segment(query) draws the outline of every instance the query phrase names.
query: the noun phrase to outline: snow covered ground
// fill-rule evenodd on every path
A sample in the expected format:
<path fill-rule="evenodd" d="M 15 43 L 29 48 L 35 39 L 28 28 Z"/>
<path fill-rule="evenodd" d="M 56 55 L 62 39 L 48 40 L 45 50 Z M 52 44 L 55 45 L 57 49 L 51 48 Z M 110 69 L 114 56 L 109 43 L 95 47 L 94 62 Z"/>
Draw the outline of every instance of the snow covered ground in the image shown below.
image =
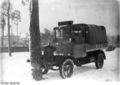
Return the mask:
<path fill-rule="evenodd" d="M 26 84 L 33 85 L 48 84 L 59 84 L 61 85 L 63 82 L 63 84 L 68 83 L 71 85 L 75 84 L 75 82 L 79 83 L 83 82 L 87 83 L 91 82 L 92 81 L 103 81 L 101 82 L 108 81 L 117 81 L 118 74 L 117 73 L 118 70 L 117 65 L 118 67 L 117 63 L 118 51 L 119 50 L 118 48 L 113 51 L 111 51 L 105 52 L 107 59 L 105 60 L 103 69 L 96 70 L 98 69 L 95 68 L 95 64 L 93 63 L 81 66 L 82 67 L 76 67 L 74 68 L 74 72 L 72 77 L 68 79 L 61 79 L 60 74 L 59 76 L 59 71 L 49 71 L 48 74 L 44 75 L 45 80 L 40 81 L 36 81 L 32 79 L 31 74 L 31 68 L 30 63 L 25 62 L 30 55 L 29 52 L 24 52 L 12 53 L 12 57 L 8 56 L 8 53 L 5 53 L 2 55 L 3 59 L 3 64 L 4 74 L 3 72 L 4 81 L 11 82 L 20 82 L 20 85 L 24 85 Z M 87 82 L 88 80 L 89 82 Z"/>

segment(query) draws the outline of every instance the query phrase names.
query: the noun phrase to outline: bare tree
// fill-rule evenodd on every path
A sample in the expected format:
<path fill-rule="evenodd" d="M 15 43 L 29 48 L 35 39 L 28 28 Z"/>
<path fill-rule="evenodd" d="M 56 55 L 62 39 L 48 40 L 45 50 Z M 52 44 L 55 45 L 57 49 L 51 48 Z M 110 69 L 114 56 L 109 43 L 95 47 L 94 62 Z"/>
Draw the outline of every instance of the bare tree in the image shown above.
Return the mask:
<path fill-rule="evenodd" d="M 17 27 L 16 30 L 17 28 L 17 42 L 19 42 L 18 38 L 19 40 L 18 30 L 18 24 L 21 20 L 20 11 L 18 10 L 14 10 L 14 12 L 12 12 L 11 17 L 14 22 L 14 23 Z"/>
<path fill-rule="evenodd" d="M 8 45 L 9 56 L 11 56 L 11 50 L 10 37 L 10 1 L 8 0 L 8 4 L 7 13 L 7 18 L 8 24 L 7 22 L 8 26 L 8 35 L 9 47 Z"/>
<path fill-rule="evenodd" d="M 18 23 L 21 19 L 20 15 L 20 11 L 18 10 L 14 10 L 12 13 L 12 7 L 13 9 L 12 4 L 10 1 L 11 0 L 6 0 L 8 1 L 4 1 L 1 6 L 1 10 L 2 8 L 1 12 L 2 18 L 1 16 L 2 20 L 4 18 L 5 21 L 7 21 L 8 33 L 8 41 L 9 41 L 8 45 L 9 43 L 8 48 L 9 54 L 11 57 L 11 44 L 10 41 L 11 43 L 10 34 L 10 30 L 12 30 L 10 26 L 10 19 L 14 21 L 17 26 L 17 34 L 18 32 Z M 7 17 L 7 20 L 6 19 Z"/>
<path fill-rule="evenodd" d="M 5 24 L 5 19 L 2 15 L 1 17 L 1 31 L 2 29 L 1 34 L 2 34 L 1 39 L 1 52 L 3 52 L 4 42 L 4 29 L 6 22 Z"/>
<path fill-rule="evenodd" d="M 11 52 L 10 39 L 10 16 L 12 8 L 12 5 L 9 0 L 8 1 L 4 1 L 2 4 L 1 9 L 2 7 L 2 12 L 1 13 L 2 17 L 7 17 L 7 21 L 8 31 L 8 37 L 9 45 L 8 46 L 9 56 L 11 56 Z"/>

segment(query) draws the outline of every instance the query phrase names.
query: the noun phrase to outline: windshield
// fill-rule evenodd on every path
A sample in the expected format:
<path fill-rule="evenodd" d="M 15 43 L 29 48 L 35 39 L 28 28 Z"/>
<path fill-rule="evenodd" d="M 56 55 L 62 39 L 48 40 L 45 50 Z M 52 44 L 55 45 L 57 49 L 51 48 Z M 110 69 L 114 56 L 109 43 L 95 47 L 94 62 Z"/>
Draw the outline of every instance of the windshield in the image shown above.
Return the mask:
<path fill-rule="evenodd" d="M 58 29 L 54 31 L 56 31 L 56 38 L 59 38 L 60 36 L 60 31 Z"/>
<path fill-rule="evenodd" d="M 63 30 L 61 29 L 56 29 L 55 32 L 55 37 L 58 38 L 63 38 Z"/>
<path fill-rule="evenodd" d="M 63 27 L 58 27 L 54 28 L 55 38 L 62 38 L 67 39 L 71 37 L 71 30 L 70 26 L 61 26 Z"/>

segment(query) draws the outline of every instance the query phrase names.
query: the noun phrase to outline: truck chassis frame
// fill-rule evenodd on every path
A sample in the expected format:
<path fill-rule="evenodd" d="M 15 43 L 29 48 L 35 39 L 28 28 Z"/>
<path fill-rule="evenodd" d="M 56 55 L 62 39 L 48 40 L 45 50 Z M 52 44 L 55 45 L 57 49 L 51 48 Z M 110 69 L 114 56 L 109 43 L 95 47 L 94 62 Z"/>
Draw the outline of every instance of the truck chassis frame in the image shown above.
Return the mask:
<path fill-rule="evenodd" d="M 81 67 L 79 66 L 90 63 L 95 62 L 95 65 L 97 69 L 101 69 L 102 68 L 104 63 L 104 59 L 106 59 L 106 57 L 104 51 L 100 50 L 95 50 L 97 51 L 87 52 L 87 56 L 82 58 L 75 58 L 71 56 L 67 56 L 61 55 L 53 56 L 53 58 L 52 56 L 53 60 L 49 61 L 45 58 L 44 57 L 45 57 L 43 54 L 43 59 L 44 63 L 42 66 L 42 74 L 47 74 L 49 70 L 51 70 L 58 71 L 59 69 L 60 75 L 63 79 L 68 78 L 72 76 L 73 72 L 74 65 Z M 54 68 L 55 67 L 57 68 Z"/>

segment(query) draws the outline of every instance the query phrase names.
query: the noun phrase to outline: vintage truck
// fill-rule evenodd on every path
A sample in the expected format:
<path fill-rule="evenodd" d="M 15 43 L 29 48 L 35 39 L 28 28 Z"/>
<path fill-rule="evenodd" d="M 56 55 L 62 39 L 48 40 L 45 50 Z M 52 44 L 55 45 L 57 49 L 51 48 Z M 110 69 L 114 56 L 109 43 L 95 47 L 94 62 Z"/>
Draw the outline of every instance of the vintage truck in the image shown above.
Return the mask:
<path fill-rule="evenodd" d="M 54 30 L 54 39 L 48 44 L 50 45 L 45 46 L 42 52 L 42 58 L 44 62 L 42 66 L 42 73 L 45 74 L 51 69 L 52 70 L 59 70 L 60 74 L 60 75 L 63 79 L 71 77 L 73 73 L 73 69 L 75 65 L 78 66 L 79 66 L 90 63 L 95 62 L 95 65 L 97 69 L 101 69 L 102 68 L 104 63 L 104 59 L 106 59 L 105 53 L 104 53 L 103 49 L 105 49 L 107 47 L 108 43 L 107 41 L 106 30 L 104 26 L 100 26 L 91 24 L 73 24 L 73 21 L 64 21 L 62 22 L 58 22 L 58 27 L 55 27 Z"/>

